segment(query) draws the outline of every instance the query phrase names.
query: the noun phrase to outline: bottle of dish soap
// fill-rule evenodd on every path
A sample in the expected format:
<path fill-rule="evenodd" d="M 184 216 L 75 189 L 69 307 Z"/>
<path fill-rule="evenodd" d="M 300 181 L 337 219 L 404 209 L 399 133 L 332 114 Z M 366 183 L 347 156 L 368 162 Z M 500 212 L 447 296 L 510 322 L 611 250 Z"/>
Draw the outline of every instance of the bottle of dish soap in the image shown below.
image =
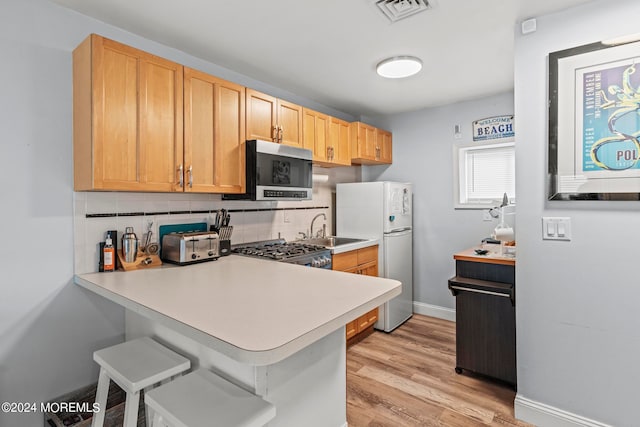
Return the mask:
<path fill-rule="evenodd" d="M 111 234 L 107 232 L 107 235 L 103 251 L 104 266 L 103 269 L 105 272 L 110 271 L 115 271 L 115 250 L 112 243 Z"/>

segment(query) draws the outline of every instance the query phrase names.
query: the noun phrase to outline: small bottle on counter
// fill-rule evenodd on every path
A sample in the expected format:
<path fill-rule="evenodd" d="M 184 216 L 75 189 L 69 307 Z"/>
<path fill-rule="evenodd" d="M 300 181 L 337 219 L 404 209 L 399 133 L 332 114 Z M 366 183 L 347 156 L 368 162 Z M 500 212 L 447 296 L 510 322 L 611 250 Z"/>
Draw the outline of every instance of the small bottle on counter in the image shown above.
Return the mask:
<path fill-rule="evenodd" d="M 112 234 L 108 233 L 106 238 L 104 247 L 103 252 L 103 258 L 104 260 L 103 269 L 105 272 L 110 271 L 115 271 L 115 250 L 112 243 L 111 235 Z"/>

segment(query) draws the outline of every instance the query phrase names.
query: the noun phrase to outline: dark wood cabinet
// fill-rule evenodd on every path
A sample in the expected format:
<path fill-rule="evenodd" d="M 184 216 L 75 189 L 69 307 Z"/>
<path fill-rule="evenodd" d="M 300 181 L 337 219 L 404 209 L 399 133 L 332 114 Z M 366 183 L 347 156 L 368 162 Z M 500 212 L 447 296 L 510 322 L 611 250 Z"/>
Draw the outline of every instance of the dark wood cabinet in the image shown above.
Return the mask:
<path fill-rule="evenodd" d="M 509 383 L 515 387 L 517 383 L 516 368 L 515 285 L 515 263 L 506 264 L 456 259 L 456 276 L 449 280 L 449 288 L 456 299 L 456 372 L 460 373 L 465 370 L 484 375 Z"/>

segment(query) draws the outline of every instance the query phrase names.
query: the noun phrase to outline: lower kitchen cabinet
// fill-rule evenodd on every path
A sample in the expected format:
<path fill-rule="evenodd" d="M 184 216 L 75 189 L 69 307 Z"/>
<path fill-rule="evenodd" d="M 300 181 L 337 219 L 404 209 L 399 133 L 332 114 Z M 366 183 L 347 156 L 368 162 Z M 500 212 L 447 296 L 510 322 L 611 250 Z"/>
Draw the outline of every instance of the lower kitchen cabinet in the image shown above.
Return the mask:
<path fill-rule="evenodd" d="M 332 262 L 334 270 L 366 275 L 371 276 L 378 276 L 378 244 L 368 247 L 333 255 Z M 367 335 L 373 331 L 373 326 L 378 318 L 378 307 L 353 320 L 346 325 L 346 339 L 351 342 L 358 340 Z"/>

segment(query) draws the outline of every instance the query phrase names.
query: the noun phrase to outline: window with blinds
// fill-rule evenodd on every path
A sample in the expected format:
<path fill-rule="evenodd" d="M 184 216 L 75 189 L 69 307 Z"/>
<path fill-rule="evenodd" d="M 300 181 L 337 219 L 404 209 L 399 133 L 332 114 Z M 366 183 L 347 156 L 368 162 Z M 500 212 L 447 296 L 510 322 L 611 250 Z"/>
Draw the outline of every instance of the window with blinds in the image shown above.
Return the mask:
<path fill-rule="evenodd" d="M 456 147 L 455 157 L 457 174 L 456 208 L 485 208 L 494 206 L 502 201 L 505 192 L 511 202 L 515 202 L 515 151 L 514 142 L 509 143 L 465 145 Z"/>

